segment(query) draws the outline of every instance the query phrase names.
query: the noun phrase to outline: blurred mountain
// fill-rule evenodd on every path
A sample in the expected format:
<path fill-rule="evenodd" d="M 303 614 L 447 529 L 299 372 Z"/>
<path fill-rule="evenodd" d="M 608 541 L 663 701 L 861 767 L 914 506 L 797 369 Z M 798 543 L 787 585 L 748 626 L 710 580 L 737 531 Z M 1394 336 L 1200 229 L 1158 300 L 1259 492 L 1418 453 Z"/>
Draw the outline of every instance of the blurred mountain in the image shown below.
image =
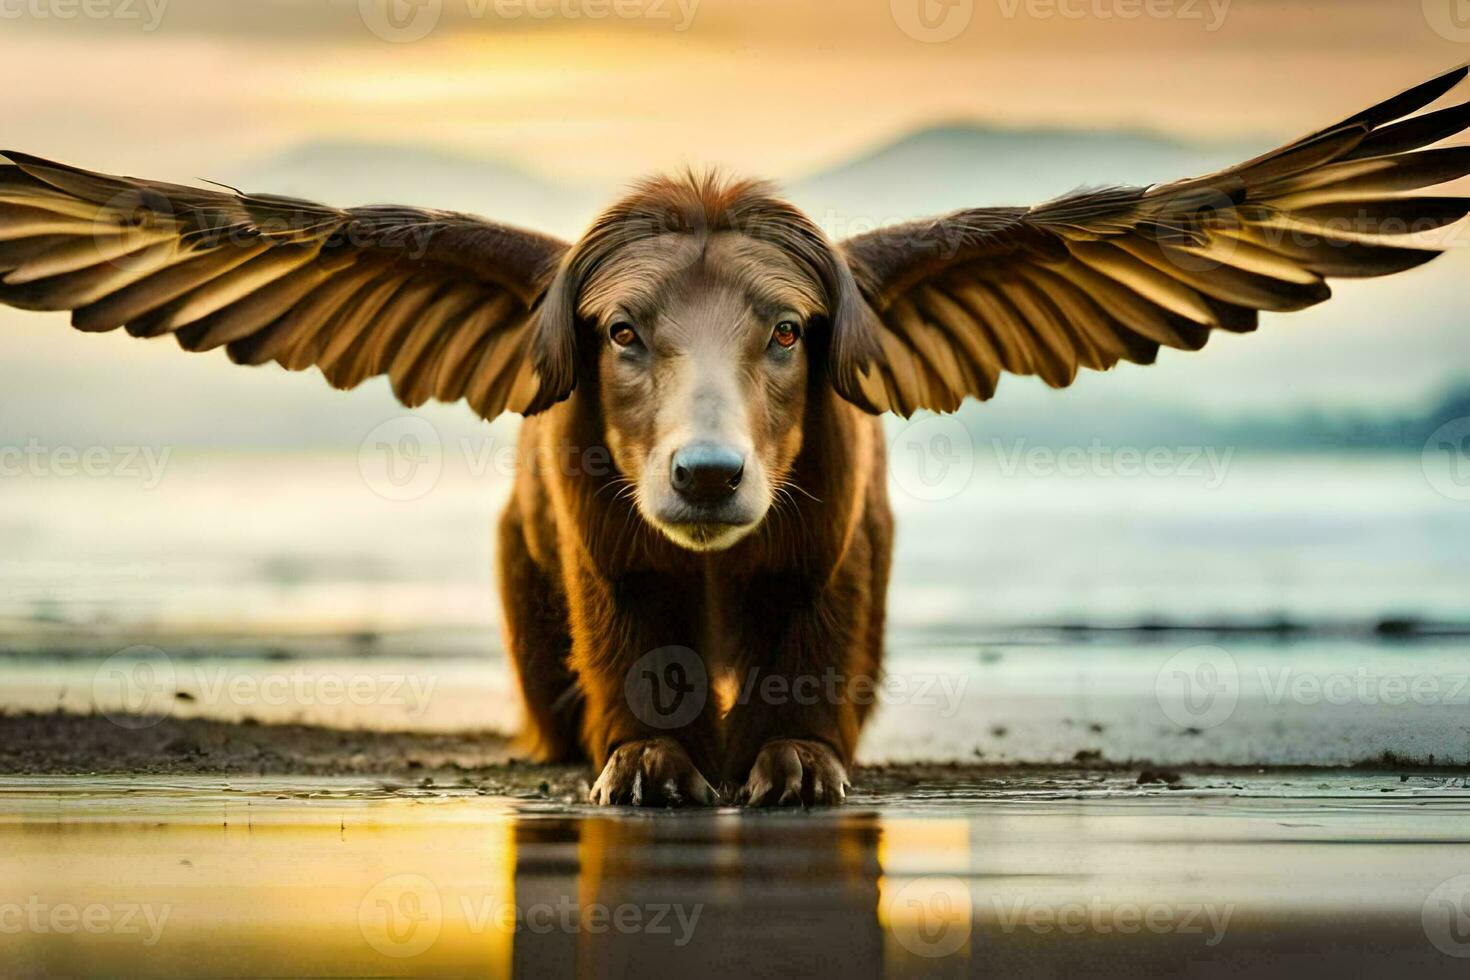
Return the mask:
<path fill-rule="evenodd" d="M 1470 375 L 1409 409 L 1373 410 L 1347 408 L 1327 409 L 1264 410 L 1238 415 L 1224 415 L 1150 399 L 1121 399 L 1099 412 L 1065 392 L 1053 392 L 1049 410 L 1037 411 L 1012 405 L 967 403 L 959 415 L 977 445 L 1006 444 L 1059 448 L 1088 446 L 1094 443 L 1107 447 L 1233 447 L 1238 449 L 1306 453 L 1421 451 L 1432 434 L 1448 422 L 1470 418 Z M 893 419 L 891 429 L 901 429 L 905 422 Z"/>
<path fill-rule="evenodd" d="M 302 197 L 341 206 L 393 203 L 481 214 L 504 222 L 575 237 L 605 201 L 594 189 L 564 187 L 514 165 L 432 148 L 349 142 L 312 142 L 249 168 L 245 173 L 241 189 Z"/>
<path fill-rule="evenodd" d="M 920 130 L 834 167 L 792 182 L 786 188 L 794 201 L 820 219 L 834 215 L 840 220 L 886 222 L 973 206 L 1033 204 L 1081 187 L 1108 184 L 1145 184 L 1201 174 L 1255 155 L 1267 144 L 1189 144 L 1141 131 L 1084 132 L 1049 129 L 1004 129 L 957 123 Z"/>

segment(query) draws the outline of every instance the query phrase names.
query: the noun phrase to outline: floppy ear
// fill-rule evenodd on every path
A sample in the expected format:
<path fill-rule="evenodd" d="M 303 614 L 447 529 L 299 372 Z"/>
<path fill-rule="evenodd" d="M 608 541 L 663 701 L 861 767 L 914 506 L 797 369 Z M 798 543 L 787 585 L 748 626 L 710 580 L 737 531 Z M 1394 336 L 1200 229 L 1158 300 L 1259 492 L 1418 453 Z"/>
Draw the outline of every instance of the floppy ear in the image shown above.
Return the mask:
<path fill-rule="evenodd" d="M 563 257 L 539 307 L 531 347 L 531 355 L 536 374 L 540 381 L 538 397 L 526 410 L 527 415 L 535 414 L 568 397 L 576 385 L 577 345 L 576 337 L 577 301 L 582 276 L 574 260 L 576 253 L 574 249 Z"/>
<path fill-rule="evenodd" d="M 829 338 L 826 362 L 829 381 L 840 396 L 867 412 L 878 415 L 886 406 L 875 402 L 865 394 L 862 383 L 880 349 L 879 335 L 882 325 L 877 315 L 867 301 L 844 254 L 832 248 L 826 286 L 829 297 Z"/>

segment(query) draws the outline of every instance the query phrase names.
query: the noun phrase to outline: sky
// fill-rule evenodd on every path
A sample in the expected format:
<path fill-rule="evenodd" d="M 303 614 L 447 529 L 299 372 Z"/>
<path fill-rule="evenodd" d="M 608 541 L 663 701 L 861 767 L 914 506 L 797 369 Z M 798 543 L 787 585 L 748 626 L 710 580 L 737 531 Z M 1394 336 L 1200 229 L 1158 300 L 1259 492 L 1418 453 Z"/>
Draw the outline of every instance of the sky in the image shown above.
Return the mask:
<path fill-rule="evenodd" d="M 207 178 L 269 192 L 244 180 L 301 147 L 332 142 L 429 150 L 511 164 L 596 199 L 643 173 L 702 163 L 793 182 L 928 126 L 949 123 L 996 127 L 1145 132 L 1176 140 L 1268 146 L 1317 128 L 1470 58 L 1470 1 L 1455 0 L 557 0 L 0 0 L 0 145 L 104 171 L 183 181 Z M 1331 305 L 1269 322 L 1256 337 L 1223 337 L 1201 355 L 1164 355 L 1160 367 L 1087 380 L 1063 396 L 1011 382 L 995 404 L 1026 412 L 1031 402 L 1088 412 L 1125 398 L 1247 413 L 1317 406 L 1413 406 L 1470 370 L 1460 299 L 1470 258 L 1463 252 L 1391 283 L 1345 283 Z M 391 412 L 387 392 L 333 393 L 317 377 L 235 369 L 218 356 L 185 357 L 168 344 L 74 334 L 59 315 L 0 311 L 0 422 L 17 431 L 71 433 L 77 426 L 157 423 L 153 431 L 185 439 L 176 403 L 209 400 L 232 408 L 191 413 L 199 433 L 227 429 L 243 440 L 269 443 L 274 431 L 354 405 Z M 973 205 L 989 204 L 986 173 L 975 173 Z M 400 202 L 444 205 L 428 180 L 421 202 L 409 190 Z M 323 194 L 334 205 L 365 202 Z"/>
<path fill-rule="evenodd" d="M 648 170 L 699 162 L 790 179 L 935 120 L 970 119 L 1000 124 L 1149 129 L 1195 138 L 1295 135 L 1441 69 L 1470 60 L 1470 17 L 1454 19 L 1465 0 L 542 0 L 0 0 L 0 85 L 9 94 L 0 116 L 5 144 L 106 169 L 179 177 L 224 175 L 303 141 L 323 138 L 430 145 L 507 159 L 566 180 L 617 184 Z"/>

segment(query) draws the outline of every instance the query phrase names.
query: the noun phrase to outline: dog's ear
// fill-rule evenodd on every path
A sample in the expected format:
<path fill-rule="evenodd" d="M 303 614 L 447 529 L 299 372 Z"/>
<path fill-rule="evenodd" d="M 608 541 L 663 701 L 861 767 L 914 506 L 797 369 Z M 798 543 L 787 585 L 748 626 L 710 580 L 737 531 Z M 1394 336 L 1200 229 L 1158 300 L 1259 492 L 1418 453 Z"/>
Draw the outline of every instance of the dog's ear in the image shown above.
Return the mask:
<path fill-rule="evenodd" d="M 531 356 L 540 383 L 539 398 L 525 410 L 527 415 L 535 414 L 568 397 L 575 387 L 577 371 L 577 301 L 581 286 L 581 275 L 572 250 L 564 256 L 539 305 L 531 346 Z"/>
<path fill-rule="evenodd" d="M 864 295 L 844 254 L 836 248 L 829 250 L 829 267 L 827 276 L 829 335 L 826 358 L 826 368 L 828 379 L 840 396 L 867 412 L 878 414 L 886 409 L 886 405 L 877 403 L 865 393 L 862 382 L 880 351 L 881 322 Z"/>

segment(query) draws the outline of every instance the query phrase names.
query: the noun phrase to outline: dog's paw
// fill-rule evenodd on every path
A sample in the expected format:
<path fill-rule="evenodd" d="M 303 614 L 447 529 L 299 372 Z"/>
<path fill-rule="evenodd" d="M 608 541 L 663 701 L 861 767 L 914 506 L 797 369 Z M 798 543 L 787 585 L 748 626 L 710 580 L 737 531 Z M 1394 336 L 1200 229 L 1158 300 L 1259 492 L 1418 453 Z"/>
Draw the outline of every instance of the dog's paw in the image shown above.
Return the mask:
<path fill-rule="evenodd" d="M 767 742 L 762 748 L 752 768 L 747 781 L 737 794 L 736 802 L 752 806 L 786 806 L 837 805 L 843 803 L 850 785 L 845 768 L 833 750 L 826 743 L 810 740 L 778 739 Z"/>
<path fill-rule="evenodd" d="M 697 805 L 714 805 L 719 801 L 716 792 L 696 768 L 683 746 L 671 737 L 630 741 L 615 749 L 589 794 L 589 802 L 600 805 L 666 806 Z"/>

